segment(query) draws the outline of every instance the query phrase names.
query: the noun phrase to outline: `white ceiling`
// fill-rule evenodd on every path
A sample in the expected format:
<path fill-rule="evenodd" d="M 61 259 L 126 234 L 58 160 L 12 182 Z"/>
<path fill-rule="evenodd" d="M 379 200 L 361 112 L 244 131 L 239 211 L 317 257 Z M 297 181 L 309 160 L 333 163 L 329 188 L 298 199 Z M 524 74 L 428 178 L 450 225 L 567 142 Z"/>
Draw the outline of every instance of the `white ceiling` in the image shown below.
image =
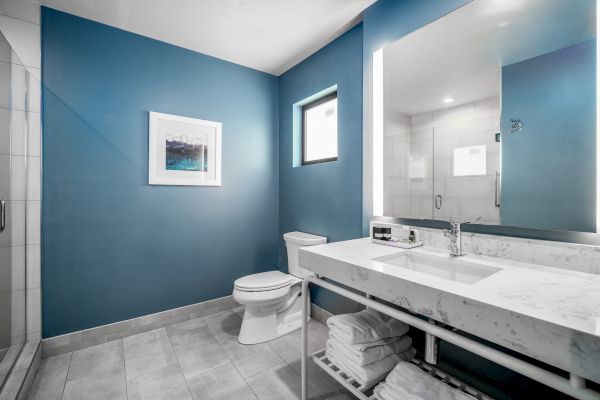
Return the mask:
<path fill-rule="evenodd" d="M 276 75 L 281 74 L 337 37 L 361 20 L 362 11 L 377 0 L 34 0 L 43 5 L 202 53 Z"/>
<path fill-rule="evenodd" d="M 386 47 L 384 51 L 384 100 L 386 111 L 406 115 L 410 115 L 463 104 L 500 94 L 501 67 L 569 46 L 595 37 L 595 0 L 475 0 L 461 8 Z M 445 97 L 452 97 L 454 102 L 446 105 L 442 102 Z"/>

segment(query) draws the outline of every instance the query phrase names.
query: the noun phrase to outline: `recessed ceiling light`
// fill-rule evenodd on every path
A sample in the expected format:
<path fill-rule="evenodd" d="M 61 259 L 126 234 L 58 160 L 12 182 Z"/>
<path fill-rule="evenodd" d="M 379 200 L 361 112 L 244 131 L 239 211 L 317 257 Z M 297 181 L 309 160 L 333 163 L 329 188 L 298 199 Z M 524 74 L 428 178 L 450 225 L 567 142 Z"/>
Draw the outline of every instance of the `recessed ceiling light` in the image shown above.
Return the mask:
<path fill-rule="evenodd" d="M 443 101 L 445 103 L 451 103 L 455 100 L 453 98 L 447 97 L 448 98 L 444 98 Z"/>

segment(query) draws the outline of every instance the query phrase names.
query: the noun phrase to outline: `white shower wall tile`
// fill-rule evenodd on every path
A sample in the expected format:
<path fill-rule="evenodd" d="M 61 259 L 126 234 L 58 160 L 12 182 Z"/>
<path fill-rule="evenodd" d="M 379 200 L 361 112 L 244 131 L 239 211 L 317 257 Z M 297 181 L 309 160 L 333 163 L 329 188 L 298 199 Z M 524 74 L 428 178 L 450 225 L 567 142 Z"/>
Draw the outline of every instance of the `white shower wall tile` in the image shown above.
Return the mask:
<path fill-rule="evenodd" d="M 26 289 L 26 265 L 25 246 L 12 246 L 5 249 L 10 249 L 11 259 L 9 264 L 11 269 L 12 291 L 22 291 Z"/>
<path fill-rule="evenodd" d="M 409 197 L 405 196 L 403 197 L 394 197 L 392 200 L 392 208 L 393 214 L 391 215 L 410 215 L 411 210 L 410 199 Z"/>
<path fill-rule="evenodd" d="M 11 141 L 10 151 L 12 155 L 25 155 L 26 153 L 25 142 L 26 144 L 26 124 L 25 117 L 26 113 L 22 110 L 10 110 L 10 143 Z"/>
<path fill-rule="evenodd" d="M 10 200 L 10 188 L 11 190 L 10 178 L 11 168 L 10 170 L 11 162 L 11 156 L 7 154 L 3 154 L 5 155 L 0 155 L 0 197 L 6 200 Z"/>
<path fill-rule="evenodd" d="M 27 316 L 27 333 L 37 332 L 41 331 L 41 290 L 38 286 L 38 288 L 28 289 L 26 291 L 26 296 L 27 300 L 26 304 L 27 310 L 26 314 Z"/>
<path fill-rule="evenodd" d="M 10 101 L 8 105 L 9 108 L 17 110 L 25 110 L 27 94 L 27 86 L 26 69 L 23 65 L 15 64 L 10 64 Z M 0 15 L 0 22 L 2 18 Z"/>
<path fill-rule="evenodd" d="M 493 201 L 494 189 L 493 185 L 494 181 L 493 177 L 485 175 L 487 176 L 475 176 L 453 177 L 446 179 L 446 195 L 450 197 L 465 198 L 483 198 L 487 199 L 491 202 Z"/>
<path fill-rule="evenodd" d="M 41 178 L 41 160 L 39 156 L 37 157 L 27 157 L 27 193 L 26 197 L 28 200 L 39 201 L 41 198 L 41 184 L 40 186 Z"/>
<path fill-rule="evenodd" d="M 27 204 L 27 244 L 30 245 L 40 245 L 40 231 L 41 221 L 40 223 L 41 206 L 40 201 L 29 201 L 28 199 Z"/>
<path fill-rule="evenodd" d="M 28 143 L 27 141 L 28 148 L 27 154 L 30 156 L 39 157 L 41 154 L 41 128 L 40 113 L 33 112 L 29 112 L 28 115 Z"/>
<path fill-rule="evenodd" d="M 0 108 L 0 131 L 4 133 L 10 131 L 11 127 L 10 121 L 11 115 L 10 110 L 2 108 Z M 0 134 L 0 155 L 7 155 L 11 153 L 11 140 L 10 135 L 4 134 Z"/>
<path fill-rule="evenodd" d="M 17 156 L 11 155 L 10 190 L 10 200 L 26 200 L 26 178 L 25 157 L 21 155 L 22 156 Z"/>
<path fill-rule="evenodd" d="M 16 201 L 12 200 L 7 202 L 7 231 L 10 226 L 10 233 L 11 235 L 10 240 L 12 246 L 25 246 L 25 201 Z"/>
<path fill-rule="evenodd" d="M 461 219 L 472 219 L 480 217 L 485 221 L 500 221 L 500 211 L 499 207 L 496 207 L 494 202 L 491 201 L 487 198 L 464 198 L 466 197 L 460 199 L 460 209 L 458 214 Z"/>
<path fill-rule="evenodd" d="M 27 111 L 39 113 L 41 112 L 41 85 L 40 68 L 29 68 L 30 73 L 28 83 L 28 94 Z"/>
<path fill-rule="evenodd" d="M 26 283 L 28 289 L 41 288 L 41 245 L 26 245 L 25 249 L 27 260 L 27 266 Z"/>
<path fill-rule="evenodd" d="M 40 24 L 28 22 L 20 19 L 3 15 L 0 15 L 0 29 L 5 37 L 12 47 L 23 64 L 32 67 L 41 68 Z"/>

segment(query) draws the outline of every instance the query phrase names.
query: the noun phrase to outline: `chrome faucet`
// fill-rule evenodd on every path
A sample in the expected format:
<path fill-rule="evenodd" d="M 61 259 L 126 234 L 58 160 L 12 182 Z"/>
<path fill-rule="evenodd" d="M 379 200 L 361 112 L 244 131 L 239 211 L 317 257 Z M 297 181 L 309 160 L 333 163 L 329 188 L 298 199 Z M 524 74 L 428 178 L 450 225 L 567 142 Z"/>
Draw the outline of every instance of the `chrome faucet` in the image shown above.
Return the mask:
<path fill-rule="evenodd" d="M 478 217 L 471 221 L 462 222 L 458 222 L 451 220 L 449 222 L 451 226 L 451 229 L 447 229 L 443 231 L 445 237 L 450 238 L 450 243 L 448 247 L 451 256 L 456 257 L 463 255 L 462 250 L 461 225 L 464 224 L 472 224 L 478 222 L 482 217 Z"/>

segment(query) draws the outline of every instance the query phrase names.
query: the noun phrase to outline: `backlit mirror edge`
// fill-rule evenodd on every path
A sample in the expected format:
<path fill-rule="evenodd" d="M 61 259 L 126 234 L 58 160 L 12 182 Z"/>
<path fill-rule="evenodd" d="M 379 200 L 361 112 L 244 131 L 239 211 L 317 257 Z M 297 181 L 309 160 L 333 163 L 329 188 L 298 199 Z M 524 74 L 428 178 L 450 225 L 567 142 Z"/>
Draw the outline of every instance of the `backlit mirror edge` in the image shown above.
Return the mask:
<path fill-rule="evenodd" d="M 372 144 L 370 168 L 364 168 L 364 172 L 368 172 L 371 179 L 365 179 L 363 183 L 364 190 L 363 199 L 368 199 L 367 203 L 371 203 L 367 211 L 374 221 L 385 222 L 424 228 L 443 229 L 448 228 L 448 222 L 443 220 L 416 219 L 388 216 L 383 216 L 383 156 L 382 152 L 383 138 L 383 49 L 390 43 L 372 53 L 370 77 L 367 89 L 371 94 L 370 102 L 371 106 L 366 111 L 365 138 Z M 474 224 L 464 226 L 464 232 L 530 239 L 600 246 L 600 122 L 600 80 L 600 66 L 597 62 L 596 71 L 596 215 L 596 233 L 515 227 L 511 226 Z M 596 12 L 596 38 L 600 30 L 600 12 Z M 597 40 L 596 45 L 596 59 L 600 61 L 600 46 Z M 596 8 L 600 11 L 600 0 L 596 0 Z"/>

